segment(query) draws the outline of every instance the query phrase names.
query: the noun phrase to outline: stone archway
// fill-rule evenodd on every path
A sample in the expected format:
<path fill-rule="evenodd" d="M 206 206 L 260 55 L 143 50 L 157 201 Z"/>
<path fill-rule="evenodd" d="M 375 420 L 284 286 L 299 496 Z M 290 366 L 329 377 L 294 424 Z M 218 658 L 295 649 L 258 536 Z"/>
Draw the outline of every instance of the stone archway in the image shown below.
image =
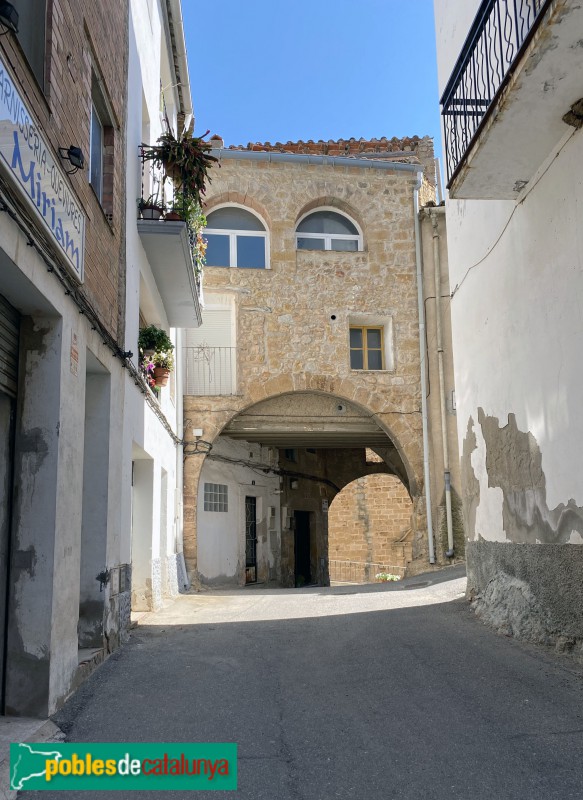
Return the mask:
<path fill-rule="evenodd" d="M 375 582 L 375 575 L 383 571 L 403 577 L 412 557 L 412 525 L 413 503 L 405 486 L 396 475 L 376 474 L 362 477 L 345 486 L 332 502 L 329 510 L 328 525 L 328 540 L 330 575 L 330 581 L 357 583 Z"/>
<path fill-rule="evenodd" d="M 397 476 L 407 487 L 413 502 L 413 549 L 422 550 L 424 519 L 420 490 L 420 456 L 415 416 L 395 415 L 391 425 L 402 433 L 402 439 L 386 426 L 391 412 L 380 413 L 340 394 L 326 391 L 327 379 L 323 378 L 313 387 L 266 396 L 263 386 L 256 402 L 250 404 L 234 397 L 220 405 L 205 398 L 185 397 L 185 430 L 195 418 L 212 450 L 207 454 L 186 450 L 185 473 L 185 559 L 191 574 L 198 572 L 198 530 L 212 525 L 205 513 L 210 512 L 210 504 L 204 505 L 205 483 L 230 487 L 227 491 L 239 508 L 236 529 L 231 525 L 231 535 L 240 537 L 227 548 L 231 554 L 230 579 L 241 584 L 244 573 L 243 529 L 239 519 L 245 499 L 256 495 L 261 517 L 257 534 L 267 555 L 261 568 L 265 580 L 276 580 L 287 587 L 295 584 L 294 553 L 298 550 L 294 530 L 299 512 L 310 515 L 310 579 L 323 584 L 328 583 L 328 507 L 345 485 L 368 474 L 383 472 Z M 383 458 L 380 463 L 366 464 L 366 448 L 372 448 Z M 268 488 L 261 497 L 260 486 L 269 482 L 276 475 L 280 489 Z M 213 466 L 213 479 L 201 478 L 205 463 Z M 220 462 L 231 475 L 220 482 Z M 221 540 L 219 534 L 213 536 L 213 547 L 217 548 Z M 238 477 L 233 477 L 233 462 L 237 463 Z M 215 572 L 217 579 L 225 576 L 217 566 Z M 235 457 L 228 452 L 239 447 Z M 212 526 L 216 526 L 218 517 L 213 517 Z M 275 550 L 269 543 L 278 540 Z"/>

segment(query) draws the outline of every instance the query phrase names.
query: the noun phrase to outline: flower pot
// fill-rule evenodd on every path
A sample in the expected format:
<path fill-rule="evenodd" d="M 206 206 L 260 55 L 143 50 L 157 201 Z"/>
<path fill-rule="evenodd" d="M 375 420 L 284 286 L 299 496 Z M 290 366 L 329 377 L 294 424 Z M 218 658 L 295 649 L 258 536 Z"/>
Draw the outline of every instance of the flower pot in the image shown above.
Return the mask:
<path fill-rule="evenodd" d="M 143 351 L 144 360 L 149 361 L 151 361 L 155 353 L 155 348 L 144 348 Z"/>
<path fill-rule="evenodd" d="M 165 214 L 164 219 L 168 221 L 184 221 L 184 218 L 178 212 L 174 211 L 170 211 Z"/>
<path fill-rule="evenodd" d="M 170 373 L 169 369 L 161 367 L 154 367 L 154 376 L 156 383 L 156 387 L 165 387 L 168 383 Z"/>
<path fill-rule="evenodd" d="M 141 214 L 143 219 L 152 220 L 158 220 L 161 218 L 163 211 L 162 207 L 151 205 L 146 205 L 141 207 Z"/>

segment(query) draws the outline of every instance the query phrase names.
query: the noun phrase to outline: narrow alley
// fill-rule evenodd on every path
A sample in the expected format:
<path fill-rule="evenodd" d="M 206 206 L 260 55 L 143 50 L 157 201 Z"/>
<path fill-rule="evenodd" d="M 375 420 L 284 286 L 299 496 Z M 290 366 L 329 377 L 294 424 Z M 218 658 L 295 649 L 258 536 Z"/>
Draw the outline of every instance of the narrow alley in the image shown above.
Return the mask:
<path fill-rule="evenodd" d="M 117 651 L 81 688 L 55 718 L 70 741 L 238 742 L 238 797 L 259 800 L 309 800 L 399 798 L 407 800 L 567 800 L 580 797 L 583 780 L 583 681 L 571 659 L 496 634 L 476 620 L 464 599 L 465 579 L 461 566 L 387 585 L 230 590 L 183 595 L 159 613 L 143 615 L 127 646 Z M 103 792 L 68 793 L 68 800 L 106 796 Z M 50 800 L 59 793 L 43 791 L 40 800 Z M 183 793 L 167 791 L 163 798 L 183 797 Z M 22 792 L 19 797 L 32 799 L 36 792 Z M 155 791 L 140 793 L 144 797 L 161 796 Z M 214 791 L 208 796 L 230 795 Z"/>

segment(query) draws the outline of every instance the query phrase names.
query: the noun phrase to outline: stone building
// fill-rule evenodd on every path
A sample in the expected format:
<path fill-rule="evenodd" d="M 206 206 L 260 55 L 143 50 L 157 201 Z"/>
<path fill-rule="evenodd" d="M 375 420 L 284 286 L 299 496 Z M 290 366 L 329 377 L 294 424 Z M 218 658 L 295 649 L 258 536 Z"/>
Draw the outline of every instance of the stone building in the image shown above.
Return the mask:
<path fill-rule="evenodd" d="M 182 294 L 181 308 L 187 303 L 189 314 L 177 317 L 150 245 L 162 235 L 138 223 L 136 203 L 142 181 L 138 151 L 143 135 L 143 117 L 150 111 L 152 137 L 160 132 L 159 108 L 163 99 L 172 123 L 185 120 L 191 109 L 179 0 L 116 2 L 109 0 L 26 0 L 1 6 L 0 67 L 3 91 L 0 100 L 0 349 L 0 683 L 2 712 L 40 717 L 53 713 L 90 670 L 121 643 L 129 631 L 132 564 L 145 601 L 154 606 L 161 587 L 151 575 L 165 573 L 168 593 L 176 592 L 181 546 L 181 395 L 168 388 L 155 398 L 137 368 L 137 335 L 140 316 L 167 328 L 197 324 L 198 297 Z M 184 222 L 164 229 L 165 265 L 170 276 L 193 269 L 183 256 Z M 128 74 L 133 94 L 128 97 Z"/>
<path fill-rule="evenodd" d="M 329 582 L 336 561 L 366 563 L 368 572 L 390 566 L 395 558 L 412 573 L 443 557 L 439 506 L 444 504 L 443 462 L 436 347 L 428 362 L 425 332 L 425 306 L 431 314 L 435 296 L 448 295 L 443 208 L 416 215 L 419 207 L 435 201 L 435 169 L 431 139 L 307 142 L 227 148 L 215 138 L 220 163 L 206 196 L 208 250 L 202 327 L 185 333 L 185 490 L 184 554 L 189 571 L 210 583 L 273 581 L 285 586 Z M 328 539 L 329 510 L 351 482 L 379 473 L 393 477 L 404 490 L 399 497 L 399 529 L 373 559 L 364 551 L 330 551 Z M 445 443 L 457 451 L 451 403 L 451 351 L 446 354 L 444 402 Z M 439 292 L 434 292 L 434 253 L 444 263 Z M 418 281 L 425 257 L 427 288 Z M 456 464 L 450 467 L 457 488 Z M 428 370 L 435 379 L 429 392 Z M 374 489 L 368 503 L 376 502 Z"/>
<path fill-rule="evenodd" d="M 468 565 L 468 591 L 480 614 L 503 632 L 572 649 L 583 640 L 583 463 L 582 378 L 578 366 L 582 349 L 583 248 L 578 211 L 583 201 L 582 5 L 574 0 L 520 0 L 515 3 L 435 0 L 438 67 L 443 109 L 445 157 L 449 192 L 447 204 L 453 338 L 456 365 L 457 410 Z"/>

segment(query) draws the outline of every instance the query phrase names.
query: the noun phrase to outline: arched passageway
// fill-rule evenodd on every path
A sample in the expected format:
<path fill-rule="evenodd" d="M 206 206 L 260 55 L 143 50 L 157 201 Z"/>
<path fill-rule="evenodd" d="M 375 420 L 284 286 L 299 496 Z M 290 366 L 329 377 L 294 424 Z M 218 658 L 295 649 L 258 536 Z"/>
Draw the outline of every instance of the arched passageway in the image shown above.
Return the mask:
<path fill-rule="evenodd" d="M 412 558 L 412 521 L 413 503 L 404 485 L 396 475 L 376 474 L 359 478 L 344 487 L 331 504 L 328 517 L 328 536 L 329 570 L 331 582 L 369 583 L 377 581 L 376 574 L 387 573 L 402 577 Z"/>
<path fill-rule="evenodd" d="M 290 587 L 313 583 L 325 585 L 329 584 L 329 510 L 335 497 L 356 479 L 375 474 L 393 475 L 400 487 L 415 485 L 399 444 L 369 411 L 340 397 L 320 392 L 294 392 L 259 402 L 234 414 L 217 433 L 210 450 L 200 465 L 196 488 L 197 572 L 203 582 L 240 585 L 253 582 L 271 582 Z M 408 523 L 410 527 L 414 502 L 408 497 Z M 374 450 L 376 456 L 372 460 L 366 457 Z M 412 492 L 415 503 L 421 499 Z"/>

